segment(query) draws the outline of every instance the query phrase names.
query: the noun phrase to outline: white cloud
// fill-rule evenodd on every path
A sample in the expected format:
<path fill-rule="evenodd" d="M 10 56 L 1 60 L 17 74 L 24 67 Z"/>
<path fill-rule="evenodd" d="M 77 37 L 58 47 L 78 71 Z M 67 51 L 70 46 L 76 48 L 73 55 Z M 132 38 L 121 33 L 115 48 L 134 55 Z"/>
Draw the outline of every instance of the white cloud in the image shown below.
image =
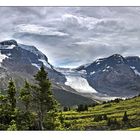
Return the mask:
<path fill-rule="evenodd" d="M 30 24 L 19 24 L 21 25 L 17 25 L 15 28 L 15 31 L 19 33 L 26 33 L 31 34 L 42 35 L 57 36 L 68 36 L 68 34 L 63 32 L 57 31 L 57 29 L 50 27 L 45 27 L 40 25 Z"/>

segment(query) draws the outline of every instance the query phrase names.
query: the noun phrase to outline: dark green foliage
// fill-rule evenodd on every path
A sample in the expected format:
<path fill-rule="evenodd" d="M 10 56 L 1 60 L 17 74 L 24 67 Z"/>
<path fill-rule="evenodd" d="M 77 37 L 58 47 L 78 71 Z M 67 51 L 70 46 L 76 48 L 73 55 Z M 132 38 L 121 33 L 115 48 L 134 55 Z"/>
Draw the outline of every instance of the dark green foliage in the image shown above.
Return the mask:
<path fill-rule="evenodd" d="M 37 81 L 37 85 L 33 87 L 34 89 L 34 95 L 33 93 L 34 98 L 33 99 L 36 106 L 36 112 L 37 112 L 39 128 L 37 129 L 42 130 L 47 129 L 49 130 L 54 129 L 54 126 L 50 127 L 51 125 L 52 120 L 56 118 L 55 116 L 57 114 L 53 113 L 56 112 L 58 108 L 58 104 L 53 95 L 51 89 L 51 84 L 48 78 L 48 74 L 45 70 L 43 64 L 41 68 L 35 76 L 35 80 Z M 48 126 L 46 122 L 49 122 L 48 120 L 50 120 L 50 124 L 48 123 Z M 55 118 L 53 118 L 54 116 Z M 45 124 L 44 122 L 45 120 Z"/>
<path fill-rule="evenodd" d="M 85 105 L 84 110 L 87 111 L 88 111 L 88 105 Z"/>
<path fill-rule="evenodd" d="M 14 80 L 10 80 L 9 82 L 7 94 L 8 94 L 7 99 L 8 97 L 8 101 L 12 111 L 14 111 L 16 107 L 16 96 L 15 98 L 16 94 L 16 90 L 15 85 L 13 81 Z"/>
<path fill-rule="evenodd" d="M 79 112 L 84 111 L 88 111 L 88 105 L 85 105 L 82 104 L 78 105 L 77 111 Z"/>
<path fill-rule="evenodd" d="M 128 116 L 126 111 L 125 112 L 122 120 L 125 124 L 126 123 L 129 121 Z"/>
<path fill-rule="evenodd" d="M 15 120 L 12 120 L 10 123 L 10 124 L 7 130 L 10 131 L 14 131 L 18 130 L 17 127 Z"/>
<path fill-rule="evenodd" d="M 121 99 L 118 99 L 118 98 L 114 100 L 115 103 L 119 103 Z"/>
<path fill-rule="evenodd" d="M 109 118 L 107 120 L 107 124 L 111 130 L 120 129 L 120 125 L 116 118 L 113 119 Z"/>
<path fill-rule="evenodd" d="M 108 118 L 106 114 L 100 114 L 102 115 L 98 115 L 94 116 L 94 121 L 99 122 L 97 121 L 107 120 Z"/>
<path fill-rule="evenodd" d="M 59 116 L 59 119 L 62 125 L 64 124 L 64 117 L 62 113 L 62 111 Z"/>
<path fill-rule="evenodd" d="M 48 112 L 47 112 L 44 118 L 44 121 L 43 122 L 45 130 L 63 130 L 63 127 L 61 123 L 62 119 L 61 117 L 61 122 L 59 117 L 58 114 L 54 111 L 53 110 Z"/>
<path fill-rule="evenodd" d="M 106 114 L 105 113 L 102 117 L 103 120 L 107 120 L 108 118 Z"/>
<path fill-rule="evenodd" d="M 2 105 L 1 103 L 0 112 L 0 130 L 7 130 L 9 125 L 10 125 L 11 120 L 12 122 L 13 114 L 11 110 L 11 108 L 8 104 L 6 105 L 7 104 Z"/>
<path fill-rule="evenodd" d="M 63 125 L 60 124 L 63 123 L 63 116 L 59 116 L 58 110 L 59 106 L 53 95 L 51 91 L 51 84 L 48 78 L 48 75 L 43 66 L 41 68 L 35 76 L 35 80 L 37 81 L 36 85 L 31 85 L 26 80 L 24 86 L 21 88 L 20 93 L 18 96 L 16 90 L 13 80 L 10 80 L 8 85 L 7 94 L 4 94 L 0 96 L 0 130 L 12 130 L 10 131 L 19 130 L 63 130 Z M 20 106 L 17 106 L 17 103 L 21 102 Z"/>
<path fill-rule="evenodd" d="M 64 105 L 63 111 L 66 112 L 64 111 L 69 111 L 71 109 L 69 107 L 65 106 Z"/>
<path fill-rule="evenodd" d="M 117 98 L 114 100 L 105 101 L 101 104 L 113 103 L 118 103 L 124 99 L 118 98 Z"/>
<path fill-rule="evenodd" d="M 30 108 L 32 99 L 32 95 L 31 92 L 32 94 L 32 89 L 30 84 L 26 81 L 25 80 L 25 84 L 23 88 L 21 89 L 20 94 L 20 99 L 24 105 L 25 107 L 26 112 L 28 112 Z"/>
<path fill-rule="evenodd" d="M 22 111 L 18 111 L 17 114 L 16 121 L 17 125 L 17 129 L 20 130 L 36 130 L 37 129 L 35 125 L 36 121 L 36 114 L 32 112 L 28 112 L 24 111 L 26 112 Z"/>
<path fill-rule="evenodd" d="M 9 127 L 9 130 L 13 128 L 10 128 L 14 125 L 13 122 L 15 123 L 16 117 L 16 89 L 13 81 L 11 79 L 9 82 L 7 93 L 7 95 L 1 95 L 0 98 L 0 115 L 1 113 L 0 118 L 0 129 L 3 130 L 7 130 Z"/>
<path fill-rule="evenodd" d="M 90 107 L 96 107 L 94 106 L 98 105 L 98 103 L 94 103 L 87 105 Z"/>

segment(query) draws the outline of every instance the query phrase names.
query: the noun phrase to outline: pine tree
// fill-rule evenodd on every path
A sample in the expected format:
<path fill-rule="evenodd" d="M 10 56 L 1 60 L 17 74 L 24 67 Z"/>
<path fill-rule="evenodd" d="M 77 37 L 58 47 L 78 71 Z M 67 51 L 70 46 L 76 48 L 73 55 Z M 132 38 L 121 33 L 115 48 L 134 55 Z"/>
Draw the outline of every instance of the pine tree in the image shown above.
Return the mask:
<path fill-rule="evenodd" d="M 48 78 L 48 74 L 45 70 L 43 64 L 42 66 L 38 72 L 35 76 L 35 80 L 37 81 L 37 85 L 35 86 L 34 87 L 34 100 L 36 104 L 37 108 L 37 112 L 38 116 L 39 127 L 38 129 L 42 130 L 46 129 L 44 127 L 44 122 L 45 116 L 46 114 L 48 116 L 47 121 L 49 118 L 49 116 L 51 120 L 50 121 L 53 119 L 53 116 L 48 115 L 51 114 L 50 112 L 56 112 L 57 110 L 57 104 L 58 106 L 57 102 L 54 97 L 51 90 L 51 84 Z M 47 129 L 49 129 L 48 126 Z M 49 114 L 46 113 L 48 113 L 49 111 Z"/>
<path fill-rule="evenodd" d="M 16 107 L 16 90 L 15 85 L 12 79 L 9 81 L 8 89 L 7 94 L 8 92 L 8 101 L 11 108 L 11 111 L 14 111 Z"/>
<path fill-rule="evenodd" d="M 18 123 L 17 128 L 20 130 L 29 130 L 31 129 L 32 131 L 35 121 L 35 119 L 36 115 L 34 113 L 32 108 L 34 107 L 31 106 L 33 101 L 31 100 L 33 100 L 32 93 L 33 89 L 32 91 L 32 85 L 31 87 L 30 83 L 25 80 L 25 84 L 24 85 L 21 89 L 20 91 L 20 95 L 19 98 L 23 105 L 24 109 L 20 109 L 20 110 L 17 115 L 17 125 Z"/>
<path fill-rule="evenodd" d="M 128 120 L 127 112 L 125 111 L 122 121 L 125 123 L 128 122 L 129 118 Z"/>
<path fill-rule="evenodd" d="M 85 105 L 84 111 L 88 111 L 88 105 Z"/>
<path fill-rule="evenodd" d="M 15 85 L 12 79 L 9 81 L 8 87 L 7 94 L 8 95 L 3 98 L 4 100 L 3 104 L 2 105 L 2 110 L 3 108 L 2 114 L 3 118 L 0 118 L 4 121 L 2 123 L 7 127 L 9 128 L 11 125 L 12 124 L 13 126 L 12 122 L 16 122 L 16 90 Z"/>
<path fill-rule="evenodd" d="M 31 105 L 30 105 L 32 100 L 32 96 L 31 92 L 32 94 L 32 89 L 30 84 L 26 81 L 25 80 L 25 84 L 23 88 L 21 89 L 20 94 L 20 99 L 23 103 L 25 107 L 26 112 L 29 112 L 29 109 Z"/>
<path fill-rule="evenodd" d="M 66 112 L 64 111 L 69 111 L 69 107 L 65 106 L 64 105 L 63 111 Z"/>

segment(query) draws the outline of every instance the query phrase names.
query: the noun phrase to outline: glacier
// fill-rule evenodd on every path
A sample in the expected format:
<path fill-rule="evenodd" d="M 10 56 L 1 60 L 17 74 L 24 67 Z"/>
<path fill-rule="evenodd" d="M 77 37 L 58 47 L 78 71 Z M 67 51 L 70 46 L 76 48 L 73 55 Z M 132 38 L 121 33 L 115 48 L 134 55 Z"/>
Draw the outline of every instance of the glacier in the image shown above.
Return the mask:
<path fill-rule="evenodd" d="M 86 79 L 80 76 L 66 76 L 67 82 L 66 80 L 65 85 L 69 86 L 79 92 L 84 93 L 97 93 L 97 91 L 91 87 L 88 83 Z"/>

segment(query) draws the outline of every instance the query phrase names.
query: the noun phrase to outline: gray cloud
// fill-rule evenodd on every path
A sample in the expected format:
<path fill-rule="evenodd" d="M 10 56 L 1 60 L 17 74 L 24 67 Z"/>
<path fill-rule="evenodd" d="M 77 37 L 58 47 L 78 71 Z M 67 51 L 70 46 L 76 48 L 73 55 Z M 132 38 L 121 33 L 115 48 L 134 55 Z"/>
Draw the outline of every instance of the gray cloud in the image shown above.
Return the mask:
<path fill-rule="evenodd" d="M 56 66 L 65 66 L 72 67 L 80 65 L 86 63 L 91 62 L 100 57 L 105 57 L 111 55 L 115 53 L 119 53 L 125 56 L 132 55 L 136 55 L 140 56 L 140 7 L 0 7 L 0 20 L 1 18 L 0 27 L 0 40 L 9 39 L 15 39 L 21 43 L 33 45 L 46 54 L 52 64 Z"/>

